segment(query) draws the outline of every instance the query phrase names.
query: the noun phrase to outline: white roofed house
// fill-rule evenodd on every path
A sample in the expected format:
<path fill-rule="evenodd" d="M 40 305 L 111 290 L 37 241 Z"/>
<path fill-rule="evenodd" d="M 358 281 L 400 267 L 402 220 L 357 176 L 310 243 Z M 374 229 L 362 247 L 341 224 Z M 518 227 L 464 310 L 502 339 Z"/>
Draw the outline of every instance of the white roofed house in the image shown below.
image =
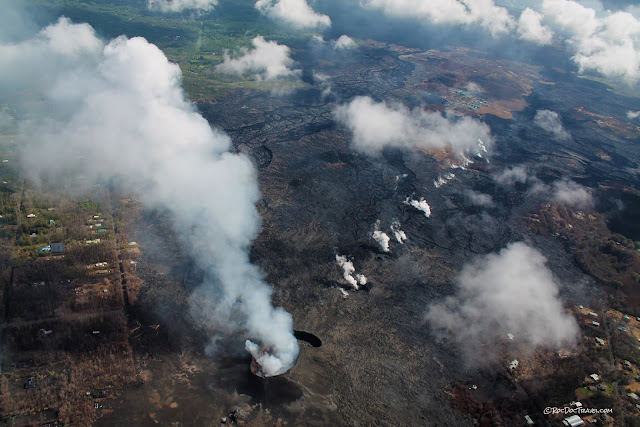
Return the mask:
<path fill-rule="evenodd" d="M 566 426 L 573 427 L 578 427 L 583 426 L 586 424 L 585 423 L 580 417 L 576 415 L 571 415 L 573 416 L 568 417 L 563 420 L 563 424 Z"/>

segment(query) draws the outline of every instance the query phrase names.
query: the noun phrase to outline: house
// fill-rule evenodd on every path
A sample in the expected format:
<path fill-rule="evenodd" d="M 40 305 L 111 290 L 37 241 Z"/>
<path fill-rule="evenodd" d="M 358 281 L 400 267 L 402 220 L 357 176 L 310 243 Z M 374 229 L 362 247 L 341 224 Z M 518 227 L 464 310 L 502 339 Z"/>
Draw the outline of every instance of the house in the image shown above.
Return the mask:
<path fill-rule="evenodd" d="M 628 329 L 625 327 L 621 326 L 617 328 L 619 331 L 624 332 L 628 332 Z"/>
<path fill-rule="evenodd" d="M 28 381 L 24 383 L 24 389 L 28 389 L 35 388 L 36 386 L 36 379 L 33 375 L 26 380 Z"/>
<path fill-rule="evenodd" d="M 594 317 L 592 318 L 597 318 L 598 316 L 598 314 L 592 311 L 593 312 L 589 312 L 589 316 Z"/>
<path fill-rule="evenodd" d="M 519 363 L 518 360 L 514 359 L 514 360 L 510 362 L 509 367 L 510 370 L 512 371 L 516 369 Z"/>
<path fill-rule="evenodd" d="M 593 320 L 591 324 L 596 327 L 599 327 L 600 325 L 600 323 L 595 321 L 594 322 Z"/>
<path fill-rule="evenodd" d="M 598 375 L 594 373 L 594 374 L 589 375 L 590 378 L 595 382 L 596 382 L 600 381 L 600 379 L 599 375 Z"/>
<path fill-rule="evenodd" d="M 507 337 L 509 340 L 513 340 L 514 339 L 514 335 L 510 333 L 507 333 Z"/>
<path fill-rule="evenodd" d="M 25 217 L 30 218 L 34 218 L 37 216 L 34 214 L 29 214 Z"/>
<path fill-rule="evenodd" d="M 106 233 L 107 231 L 107 229 L 101 228 L 102 229 L 98 229 L 97 232 L 100 233 Z"/>
<path fill-rule="evenodd" d="M 605 341 L 602 339 L 598 337 L 595 337 L 595 339 L 596 343 L 602 346 L 604 346 L 605 345 Z"/>
<path fill-rule="evenodd" d="M 528 425 L 533 425 L 534 423 L 534 422 L 529 415 L 525 415 L 524 417 L 527 424 Z"/>
<path fill-rule="evenodd" d="M 578 416 L 577 415 L 573 415 L 573 416 L 568 417 L 563 420 L 563 424 L 570 427 L 577 427 L 584 426 L 585 422 Z"/>
<path fill-rule="evenodd" d="M 52 243 L 50 246 L 51 250 L 51 254 L 54 255 L 64 254 L 66 251 L 66 245 L 63 241 L 58 243 Z"/>
<path fill-rule="evenodd" d="M 601 383 L 602 384 L 598 384 L 597 388 L 599 389 L 597 390 L 603 391 L 607 391 L 607 387 L 606 385 Z"/>
<path fill-rule="evenodd" d="M 95 239 L 93 240 L 88 240 L 87 239 L 86 244 L 99 244 L 101 241 L 101 239 Z"/>
<path fill-rule="evenodd" d="M 636 393 L 630 392 L 632 393 L 628 393 L 627 396 L 633 400 L 640 400 L 640 398 Z"/>
<path fill-rule="evenodd" d="M 628 323 L 630 322 L 630 317 L 628 315 L 624 315 L 623 318 L 624 321 Z"/>

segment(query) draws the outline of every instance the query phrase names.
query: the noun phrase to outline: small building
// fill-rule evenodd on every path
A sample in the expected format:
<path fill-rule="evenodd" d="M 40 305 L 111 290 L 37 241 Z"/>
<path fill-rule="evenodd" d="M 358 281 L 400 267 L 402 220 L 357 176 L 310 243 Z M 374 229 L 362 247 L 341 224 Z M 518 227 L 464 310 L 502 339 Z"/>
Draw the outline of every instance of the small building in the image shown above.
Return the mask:
<path fill-rule="evenodd" d="M 580 417 L 576 415 L 571 415 L 573 416 L 568 417 L 563 420 L 563 424 L 566 426 L 573 427 L 578 427 L 583 426 L 586 424 L 585 423 Z"/>
<path fill-rule="evenodd" d="M 51 251 L 51 247 L 49 246 L 45 246 L 47 247 L 44 247 L 38 250 L 38 254 L 44 254 L 45 252 L 49 252 Z"/>
<path fill-rule="evenodd" d="M 101 228 L 102 229 L 98 229 L 97 232 L 100 233 L 106 233 L 107 231 L 107 229 Z"/>
<path fill-rule="evenodd" d="M 24 384 L 24 389 L 31 389 L 36 387 L 36 379 L 34 376 L 30 376 Z"/>
<path fill-rule="evenodd" d="M 624 315 L 622 319 L 626 322 L 629 323 L 630 321 L 630 317 L 628 315 Z"/>
<path fill-rule="evenodd" d="M 34 218 L 37 216 L 34 214 L 29 214 L 25 217 L 30 218 Z"/>
<path fill-rule="evenodd" d="M 617 329 L 622 332 L 628 332 L 628 329 L 627 328 L 623 326 L 619 326 Z"/>
<path fill-rule="evenodd" d="M 631 364 L 628 360 L 623 360 L 623 362 L 622 362 L 624 367 L 628 369 L 631 369 L 632 365 Z"/>
<path fill-rule="evenodd" d="M 599 327 L 600 325 L 600 323 L 595 321 L 592 321 L 591 324 L 596 327 Z"/>
<path fill-rule="evenodd" d="M 528 425 L 533 425 L 534 423 L 534 422 L 529 415 L 525 415 L 524 417 L 527 424 Z"/>
<path fill-rule="evenodd" d="M 598 316 L 598 314 L 592 311 L 588 313 L 589 315 L 590 316 L 594 318 L 597 318 Z"/>
<path fill-rule="evenodd" d="M 87 239 L 86 244 L 99 244 L 101 241 L 101 239 L 95 239 L 93 240 L 88 240 Z"/>
<path fill-rule="evenodd" d="M 595 386 L 591 385 L 587 387 L 590 392 L 596 392 L 597 390 L 597 388 Z"/>
<path fill-rule="evenodd" d="M 589 375 L 590 378 L 595 382 L 601 381 L 600 380 L 600 379 L 599 375 L 594 373 L 594 374 Z"/>
<path fill-rule="evenodd" d="M 514 339 L 514 335 L 510 333 L 507 333 L 507 337 L 509 340 L 513 340 Z"/>
<path fill-rule="evenodd" d="M 598 337 L 595 337 L 595 339 L 596 343 L 602 346 L 604 346 L 605 345 L 605 341 L 602 339 Z"/>
<path fill-rule="evenodd" d="M 607 387 L 606 385 L 601 383 L 602 384 L 598 384 L 597 388 L 599 389 L 597 390 L 603 391 L 607 391 Z"/>
<path fill-rule="evenodd" d="M 514 360 L 510 362 L 509 367 L 509 368 L 511 371 L 515 370 L 518 366 L 519 363 L 518 360 L 514 359 Z"/>
<path fill-rule="evenodd" d="M 640 397 L 635 393 L 632 392 L 627 394 L 627 396 L 633 400 L 637 401 L 640 400 Z"/>
<path fill-rule="evenodd" d="M 63 241 L 58 243 L 53 243 L 50 245 L 51 253 L 52 255 L 56 255 L 63 254 L 66 252 L 66 245 Z"/>

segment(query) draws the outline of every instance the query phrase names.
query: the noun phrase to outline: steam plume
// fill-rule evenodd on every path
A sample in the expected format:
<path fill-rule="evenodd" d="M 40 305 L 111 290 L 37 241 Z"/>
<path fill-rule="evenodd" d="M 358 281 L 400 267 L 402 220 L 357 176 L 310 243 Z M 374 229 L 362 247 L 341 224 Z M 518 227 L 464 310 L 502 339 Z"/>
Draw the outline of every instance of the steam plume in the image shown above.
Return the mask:
<path fill-rule="evenodd" d="M 400 229 L 401 225 L 398 221 L 394 221 L 391 225 L 390 228 L 394 235 L 398 243 L 404 244 L 404 241 L 408 239 L 404 231 Z"/>
<path fill-rule="evenodd" d="M 380 245 L 381 249 L 385 252 L 389 252 L 390 250 L 389 245 L 390 237 L 385 233 L 379 230 L 380 221 L 378 220 L 376 223 L 376 227 L 372 235 L 372 238 Z"/>
<path fill-rule="evenodd" d="M 348 260 L 346 256 L 342 255 L 336 255 L 336 262 L 338 266 L 342 268 L 343 272 L 343 277 L 347 283 L 348 283 L 352 286 L 354 290 L 358 290 L 360 286 L 367 284 L 367 278 L 361 274 L 357 274 L 354 278 L 355 268 L 352 262 Z"/>
<path fill-rule="evenodd" d="M 254 205 L 259 197 L 255 168 L 247 157 L 229 152 L 231 141 L 227 135 L 212 128 L 185 98 L 180 86 L 181 74 L 178 66 L 169 62 L 162 51 L 142 38 L 119 37 L 105 45 L 87 24 L 76 25 L 62 17 L 57 23 L 46 28 L 33 38 L 17 44 L 0 44 L 0 74 L 4 85 L 24 84 L 25 69 L 38 78 L 29 88 L 34 95 L 44 100 L 40 110 L 28 111 L 36 120 L 21 122 L 22 156 L 25 172 L 32 178 L 50 180 L 73 170 L 93 183 L 112 178 L 125 188 L 138 192 L 145 206 L 164 209 L 171 213 L 177 234 L 184 240 L 185 247 L 207 277 L 191 297 L 193 315 L 207 327 L 225 324 L 228 329 L 241 331 L 258 340 L 269 352 L 268 375 L 275 375 L 294 364 L 299 350 L 292 328 L 292 317 L 285 310 L 271 306 L 272 289 L 264 282 L 262 272 L 248 261 L 248 248 L 260 229 L 260 220 Z M 243 319 L 240 323 L 229 321 L 232 314 Z"/>
<path fill-rule="evenodd" d="M 412 200 L 412 199 L 408 197 L 404 202 L 404 204 L 411 206 L 418 210 L 423 212 L 425 216 L 425 217 L 429 218 L 431 215 L 431 209 L 429 205 L 423 197 L 421 197 L 419 201 L 417 200 Z"/>

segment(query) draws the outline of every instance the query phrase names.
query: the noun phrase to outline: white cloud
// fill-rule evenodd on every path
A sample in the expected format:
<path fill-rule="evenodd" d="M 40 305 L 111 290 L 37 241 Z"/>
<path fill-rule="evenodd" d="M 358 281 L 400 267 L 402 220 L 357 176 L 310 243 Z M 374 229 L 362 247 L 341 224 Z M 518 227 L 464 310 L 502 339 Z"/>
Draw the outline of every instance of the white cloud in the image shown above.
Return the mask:
<path fill-rule="evenodd" d="M 515 26 L 515 21 L 505 8 L 496 6 L 493 0 L 432 0 L 426 1 L 404 0 L 363 0 L 362 4 L 367 8 L 378 9 L 391 16 L 421 20 L 431 23 L 465 25 L 477 24 L 490 31 L 493 36 L 508 34 Z"/>
<path fill-rule="evenodd" d="M 289 47 L 285 45 L 281 45 L 274 41 L 267 41 L 261 36 L 257 36 L 252 41 L 254 48 L 251 50 L 245 48 L 241 49 L 242 55 L 236 58 L 231 58 L 226 52 L 224 62 L 216 66 L 216 70 L 223 73 L 244 75 L 253 74 L 255 78 L 267 80 L 273 80 L 279 78 L 299 75 L 299 70 L 292 70 L 293 61 L 290 57 L 290 51 Z"/>
<path fill-rule="evenodd" d="M 514 185 L 516 183 L 527 183 L 528 175 L 526 167 L 522 166 L 514 166 L 505 169 L 498 174 L 494 176 L 494 180 L 501 185 L 510 186 Z"/>
<path fill-rule="evenodd" d="M 385 102 L 377 103 L 368 97 L 357 97 L 349 103 L 339 106 L 333 111 L 337 121 L 348 127 L 353 134 L 353 145 L 355 149 L 369 155 L 379 155 L 385 146 L 413 149 L 423 149 L 452 147 L 457 154 L 462 154 L 467 151 L 478 153 L 480 149 L 478 139 L 482 140 L 490 146 L 492 140 L 489 127 L 485 124 L 475 119 L 467 117 L 444 117 L 440 112 L 427 112 L 420 108 L 410 110 L 401 105 L 390 105 Z"/>
<path fill-rule="evenodd" d="M 640 111 L 628 111 L 627 114 L 627 118 L 631 120 L 640 117 Z"/>
<path fill-rule="evenodd" d="M 581 72 L 594 71 L 610 78 L 616 78 L 630 84 L 636 84 L 640 79 L 640 20 L 628 12 L 605 12 L 603 17 L 599 17 L 594 9 L 585 6 L 571 0 L 542 0 L 542 10 L 546 17 L 554 22 L 569 38 L 569 44 L 574 52 L 573 60 L 578 66 Z"/>
<path fill-rule="evenodd" d="M 306 0 L 257 0 L 255 7 L 263 14 L 275 20 L 290 25 L 295 28 L 301 29 L 312 28 L 328 28 L 331 24 L 331 19 L 326 15 L 320 14 L 314 11 L 308 4 Z"/>
<path fill-rule="evenodd" d="M 213 9 L 217 4 L 219 0 L 148 0 L 147 2 L 149 10 L 157 10 L 163 12 L 180 12 L 186 10 L 197 10 L 208 11 Z"/>
<path fill-rule="evenodd" d="M 428 307 L 426 318 L 436 333 L 453 340 L 464 353 L 470 364 L 481 363 L 489 358 L 494 347 L 490 345 L 508 332 L 517 336 L 520 342 L 532 347 L 556 348 L 563 345 L 574 343 L 578 332 L 578 327 L 573 317 L 566 313 L 558 296 L 560 285 L 546 265 L 546 258 L 537 250 L 521 242 L 510 244 L 498 253 L 483 256 L 464 266 L 457 278 L 458 293 Z"/>
<path fill-rule="evenodd" d="M 548 110 L 538 110 L 534 118 L 534 123 L 546 131 L 552 134 L 557 141 L 567 141 L 572 139 L 571 135 L 564 127 L 558 113 Z"/>
<path fill-rule="evenodd" d="M 1 55 L 0 72 L 3 84 L 24 83 L 25 73 L 38 77 L 29 87 L 29 94 L 43 100 L 25 113 L 30 118 L 19 117 L 21 156 L 25 174 L 33 179 L 53 183 L 64 182 L 70 174 L 83 175 L 88 187 L 95 183 L 110 181 L 121 185 L 128 191 L 137 192 L 145 206 L 162 209 L 170 213 L 176 234 L 183 239 L 185 249 L 206 276 L 190 297 L 191 314 L 202 326 L 213 333 L 221 329 L 241 331 L 259 340 L 284 367 L 291 367 L 298 355 L 298 344 L 293 334 L 291 314 L 271 304 L 272 289 L 264 280 L 262 271 L 250 263 L 247 249 L 259 231 L 260 219 L 255 206 L 260 197 L 255 169 L 250 159 L 243 155 L 230 153 L 231 141 L 227 135 L 212 128 L 185 97 L 180 85 L 181 75 L 179 66 L 170 62 L 159 48 L 142 38 L 119 37 L 106 44 L 97 38 L 92 28 L 85 24 L 75 25 L 63 18 L 31 39 L 16 45 L 0 45 L 0 52 L 23 52 L 23 56 Z"/>
<path fill-rule="evenodd" d="M 334 43 L 334 49 L 338 50 L 345 49 L 351 49 L 356 47 L 357 46 L 354 40 L 348 36 L 346 35 L 341 35 Z"/>
<path fill-rule="evenodd" d="M 477 192 L 472 190 L 468 190 L 465 192 L 465 196 L 472 205 L 484 207 L 493 207 L 494 203 L 491 195 Z"/>
<path fill-rule="evenodd" d="M 552 188 L 552 197 L 553 201 L 579 208 L 588 208 L 594 206 L 594 201 L 592 196 L 588 189 L 572 181 L 565 179 L 554 182 Z"/>
<path fill-rule="evenodd" d="M 526 8 L 521 14 L 518 23 L 517 31 L 520 38 L 527 41 L 540 45 L 547 45 L 551 44 L 553 37 L 553 31 L 541 23 L 543 15 L 530 8 Z"/>
<path fill-rule="evenodd" d="M 426 200 L 422 197 L 418 200 L 414 200 L 408 197 L 404 202 L 404 204 L 411 206 L 416 209 L 424 213 L 425 217 L 429 218 L 431 215 L 431 209 L 429 205 Z"/>

